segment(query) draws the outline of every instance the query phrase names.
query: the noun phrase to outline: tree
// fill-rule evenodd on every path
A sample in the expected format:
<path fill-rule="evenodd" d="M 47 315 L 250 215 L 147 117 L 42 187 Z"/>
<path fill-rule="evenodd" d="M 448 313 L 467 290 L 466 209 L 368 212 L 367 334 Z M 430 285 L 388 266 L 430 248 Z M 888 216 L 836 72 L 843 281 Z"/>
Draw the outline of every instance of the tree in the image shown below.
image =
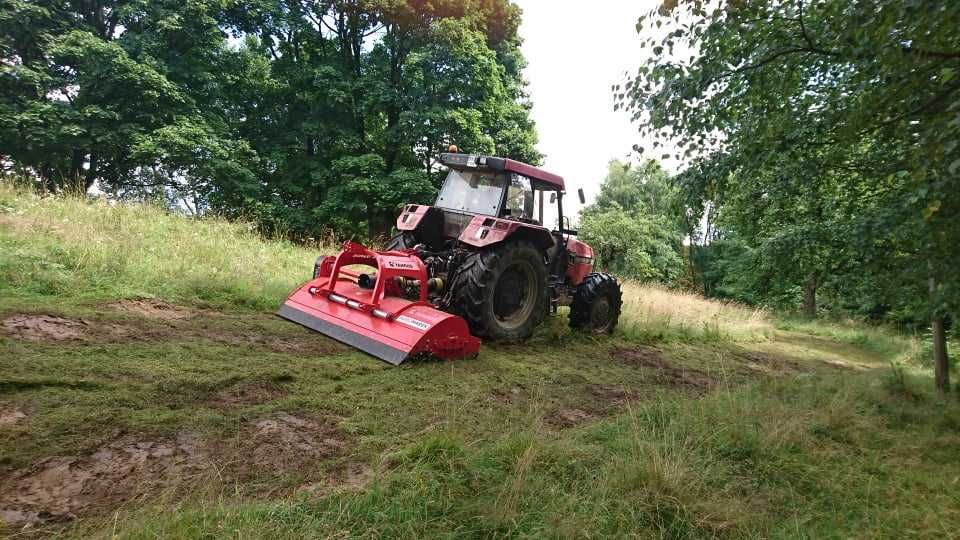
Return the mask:
<path fill-rule="evenodd" d="M 694 162 L 683 178 L 701 200 L 738 208 L 743 215 L 759 216 L 758 237 L 769 238 L 774 229 L 801 231 L 809 267 L 822 272 L 822 260 L 834 261 L 837 270 L 852 278 L 876 277 L 875 284 L 932 322 L 937 387 L 945 391 L 949 384 L 945 323 L 960 304 L 956 264 L 960 226 L 951 216 L 960 208 L 958 136 L 960 104 L 960 37 L 955 30 L 960 22 L 960 3 L 903 0 L 885 3 L 800 0 L 785 2 L 767 0 L 710 7 L 698 1 L 680 6 L 673 1 L 639 20 L 638 31 L 652 23 L 661 35 L 643 41 L 653 54 L 624 87 L 615 89 L 621 105 L 630 110 L 644 132 L 658 137 L 657 146 L 669 140 Z M 769 204 L 798 211 L 796 223 L 767 221 Z M 743 228 L 750 220 L 731 218 L 731 226 Z M 912 298 L 927 297 L 925 307 L 916 306 Z M 693 55 L 680 57 L 680 50 L 693 50 Z M 776 265 L 790 272 L 789 264 Z"/>
<path fill-rule="evenodd" d="M 610 162 L 608 172 L 595 203 L 583 209 L 579 231 L 582 238 L 593 246 L 598 265 L 608 271 L 641 280 L 672 283 L 678 280 L 683 272 L 682 245 L 682 225 L 676 220 L 678 196 L 677 189 L 671 182 L 670 178 L 657 162 L 648 161 L 637 167 L 615 160 Z"/>
<path fill-rule="evenodd" d="M 199 215 L 209 212 L 255 220 L 261 227 L 303 237 L 334 229 L 346 236 L 373 236 L 388 232 L 402 202 L 428 202 L 440 182 L 435 156 L 451 142 L 473 152 L 497 153 L 536 164 L 540 160 L 521 73 L 523 62 L 517 32 L 521 12 L 507 0 L 162 0 L 152 1 L 10 0 L 0 5 L 0 150 L 20 172 L 39 179 L 49 191 L 96 186 L 114 197 L 165 200 L 170 206 Z"/>

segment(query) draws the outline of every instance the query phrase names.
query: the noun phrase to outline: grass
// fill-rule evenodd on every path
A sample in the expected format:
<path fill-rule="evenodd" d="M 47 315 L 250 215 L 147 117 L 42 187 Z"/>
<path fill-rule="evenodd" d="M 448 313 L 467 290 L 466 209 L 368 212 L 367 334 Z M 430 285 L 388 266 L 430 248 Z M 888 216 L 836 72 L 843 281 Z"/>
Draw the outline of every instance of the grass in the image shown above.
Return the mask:
<path fill-rule="evenodd" d="M 623 287 L 623 298 L 628 307 L 624 311 L 622 325 L 624 332 L 638 339 L 699 338 L 716 341 L 728 339 L 741 340 L 753 340 L 767 338 L 775 328 L 770 316 L 764 310 L 752 308 L 732 302 L 724 302 L 707 299 L 695 293 L 672 290 L 658 285 L 624 282 Z"/>
<path fill-rule="evenodd" d="M 0 427 L 0 511 L 19 474 L 48 456 L 89 456 L 115 441 L 168 441 L 186 433 L 206 442 L 203 471 L 159 483 L 136 496 L 76 511 L 78 519 L 3 532 L 16 537 L 51 536 L 92 538 L 329 537 L 655 537 L 659 538 L 950 537 L 960 525 L 960 403 L 933 394 L 929 371 L 919 364 L 899 370 L 911 340 L 863 326 L 780 320 L 771 314 L 640 284 L 626 283 L 622 328 L 610 339 L 571 334 L 562 318 L 551 318 L 526 345 L 486 344 L 478 358 L 454 362 L 414 362 L 394 369 L 270 315 L 271 311 L 308 272 L 317 251 L 255 236 L 243 225 L 170 216 L 154 208 L 44 198 L 0 185 L 0 323 L 14 313 L 40 313 L 85 320 L 99 332 L 81 341 L 28 341 L 0 333 L 0 411 L 20 410 L 26 418 Z M 283 414 L 333 425 L 335 430 L 303 439 L 257 436 L 256 423 Z M 117 299 L 153 296 L 193 312 L 192 318 L 167 320 L 115 309 Z M 336 451 L 316 456 L 295 445 L 335 438 Z M 223 395 L 253 388 L 270 390 L 258 399 L 225 403 Z"/>
<path fill-rule="evenodd" d="M 909 369 L 918 375 L 929 372 L 932 368 L 932 342 L 929 335 L 907 334 L 886 326 L 872 326 L 849 320 L 839 320 L 827 322 L 801 319 L 784 319 L 776 323 L 777 329 L 825 337 L 836 341 L 853 345 L 889 359 L 895 365 L 894 369 Z M 953 338 L 948 345 L 948 350 L 956 351 L 960 346 L 960 342 Z"/>
<path fill-rule="evenodd" d="M 318 251 L 331 251 L 331 247 L 317 246 L 310 249 L 281 240 L 264 240 L 257 236 L 250 225 L 219 220 L 198 220 L 168 214 L 158 207 L 146 205 L 110 205 L 103 201 L 92 202 L 72 197 L 41 197 L 0 181 L 0 224 L 6 231 L 0 238 L 0 248 L 5 254 L 0 263 L 0 295 L 14 299 L 41 298 L 50 301 L 83 301 L 140 296 L 156 296 L 175 301 L 264 310 L 269 309 L 296 283 L 303 280 Z"/>

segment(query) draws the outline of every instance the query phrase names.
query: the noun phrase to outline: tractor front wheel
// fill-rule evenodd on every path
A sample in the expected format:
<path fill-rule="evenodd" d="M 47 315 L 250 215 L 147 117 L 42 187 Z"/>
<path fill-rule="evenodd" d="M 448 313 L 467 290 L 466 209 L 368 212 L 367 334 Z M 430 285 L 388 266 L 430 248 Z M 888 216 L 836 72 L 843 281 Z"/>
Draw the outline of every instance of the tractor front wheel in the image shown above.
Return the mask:
<path fill-rule="evenodd" d="M 532 245 L 522 242 L 511 242 L 471 254 L 461 265 L 452 286 L 454 294 L 452 308 L 467 321 L 473 334 L 495 340 L 521 340 L 530 336 L 537 325 L 541 323 L 547 311 L 548 296 L 546 284 L 547 274 L 543 254 Z"/>
<path fill-rule="evenodd" d="M 615 278 L 606 273 L 590 273 L 576 289 L 570 312 L 569 323 L 571 328 L 587 331 L 596 334 L 611 334 L 618 322 L 622 306 L 622 294 L 619 284 Z"/>

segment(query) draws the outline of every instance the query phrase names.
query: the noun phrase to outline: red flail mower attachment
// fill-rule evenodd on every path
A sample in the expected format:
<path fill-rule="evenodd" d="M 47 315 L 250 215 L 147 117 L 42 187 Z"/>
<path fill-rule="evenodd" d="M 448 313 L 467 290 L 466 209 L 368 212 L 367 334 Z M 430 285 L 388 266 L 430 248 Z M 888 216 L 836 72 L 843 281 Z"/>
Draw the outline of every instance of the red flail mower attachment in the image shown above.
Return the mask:
<path fill-rule="evenodd" d="M 317 331 L 394 365 L 398 365 L 411 356 L 424 353 L 445 359 L 453 359 L 477 354 L 481 341 L 469 333 L 468 325 L 464 319 L 437 309 L 427 301 L 427 271 L 421 259 L 402 251 L 376 252 L 356 243 L 346 241 L 339 255 L 327 257 L 321 262 L 319 276 L 303 285 L 289 296 L 277 315 Z M 403 292 L 398 283 L 412 279 L 419 287 L 419 300 L 412 301 L 402 297 Z M 362 265 L 376 268 L 375 275 L 356 273 L 345 266 Z"/>

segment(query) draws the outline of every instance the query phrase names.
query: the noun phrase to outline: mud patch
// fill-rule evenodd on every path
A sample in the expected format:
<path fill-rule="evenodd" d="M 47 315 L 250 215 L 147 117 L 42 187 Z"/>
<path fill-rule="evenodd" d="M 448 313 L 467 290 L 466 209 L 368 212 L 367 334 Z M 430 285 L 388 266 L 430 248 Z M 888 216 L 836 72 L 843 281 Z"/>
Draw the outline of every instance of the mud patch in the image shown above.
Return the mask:
<path fill-rule="evenodd" d="M 594 418 L 592 414 L 581 409 L 571 408 L 560 408 L 552 411 L 545 416 L 545 422 L 550 425 L 557 428 L 570 428 L 587 422 Z"/>
<path fill-rule="evenodd" d="M 195 311 L 186 308 L 173 305 L 159 300 L 144 298 L 137 299 L 129 299 L 116 302 L 107 306 L 114 310 L 133 314 L 147 318 L 163 320 L 179 320 L 191 318 L 196 315 Z"/>
<path fill-rule="evenodd" d="M 0 518 L 6 526 L 20 526 L 34 523 L 70 520 L 87 511 L 118 506 L 138 496 L 195 478 L 209 469 L 209 462 L 198 440 L 189 434 L 181 434 L 172 440 L 138 441 L 128 440 L 116 441 L 101 447 L 92 455 L 85 457 L 51 457 L 38 461 L 23 469 L 16 471 L 0 484 Z"/>
<path fill-rule="evenodd" d="M 84 319 L 73 319 L 56 316 L 40 314 L 17 314 L 0 321 L 0 333 L 19 339 L 37 342 L 79 342 L 124 340 L 133 336 L 134 329 L 112 323 L 88 321 Z"/>
<path fill-rule="evenodd" d="M 647 347 L 615 349 L 612 353 L 612 357 L 618 360 L 635 366 L 652 370 L 652 383 L 692 392 L 696 394 L 703 394 L 710 390 L 717 382 L 715 378 L 700 370 L 676 366 L 667 361 L 659 350 Z"/>
<path fill-rule="evenodd" d="M 615 349 L 612 353 L 613 358 L 625 363 L 635 366 L 642 367 L 661 368 L 668 365 L 660 350 L 652 347 L 647 347 L 641 346 L 634 348 L 625 348 Z"/>
<path fill-rule="evenodd" d="M 78 341 L 87 337 L 90 332 L 88 321 L 70 319 L 48 315 L 33 315 L 21 314 L 11 316 L 0 322 L 0 326 L 5 334 L 15 338 L 33 341 Z"/>
<path fill-rule="evenodd" d="M 264 381 L 258 381 L 229 387 L 218 392 L 210 402 L 213 407 L 225 409 L 256 405 L 283 398 L 289 394 L 287 389 L 275 383 Z"/>
<path fill-rule="evenodd" d="M 227 322 L 235 320 L 208 312 L 193 311 L 152 300 L 128 300 L 109 305 L 119 310 L 137 313 L 145 318 L 152 317 L 154 321 L 127 320 L 122 322 L 98 320 L 75 319 L 43 314 L 14 314 L 0 321 L 0 334 L 23 340 L 38 342 L 95 343 L 149 342 L 173 339 L 180 343 L 188 339 L 207 341 L 234 347 L 254 348 L 282 354 L 327 356 L 345 351 L 346 347 L 320 334 L 304 330 L 293 335 L 272 335 L 255 322 L 247 323 L 240 319 L 241 324 L 223 326 L 206 321 L 199 315 L 212 316 Z"/>
<path fill-rule="evenodd" d="M 303 465 L 309 462 L 338 455 L 348 448 L 347 438 L 330 418 L 310 419 L 281 412 L 252 422 L 244 430 L 243 441 L 238 449 L 247 455 L 246 460 L 255 464 L 255 468 L 264 469 L 275 473 L 294 472 L 300 470 Z"/>
<path fill-rule="evenodd" d="M 328 355 L 347 350 L 344 346 L 333 340 L 318 333 L 311 333 L 301 337 L 284 337 L 260 335 L 208 335 L 208 339 L 224 344 L 234 346 L 255 347 L 277 353 L 300 355 Z"/>
<path fill-rule="evenodd" d="M 618 407 L 639 399 L 639 393 L 628 389 L 621 385 L 615 385 L 595 384 L 587 386 L 587 394 L 592 398 L 602 404 Z"/>
<path fill-rule="evenodd" d="M 336 491 L 359 491 L 365 488 L 373 478 L 374 472 L 368 465 L 360 463 L 351 463 L 346 466 L 334 471 L 323 481 L 303 484 L 296 489 L 297 492 L 320 496 Z"/>
<path fill-rule="evenodd" d="M 54 456 L 37 461 L 0 479 L 0 527 L 19 527 L 74 519 L 79 515 L 113 509 L 133 500 L 162 492 L 176 494 L 177 490 L 194 489 L 201 485 L 226 485 L 269 477 L 274 488 L 260 490 L 252 488 L 252 494 L 271 495 L 277 492 L 275 477 L 282 474 L 309 476 L 314 467 L 309 463 L 341 456 L 348 447 L 347 437 L 337 428 L 333 418 L 305 418 L 284 412 L 244 422 L 236 438 L 202 439 L 190 434 L 182 433 L 173 438 L 146 440 L 122 438 L 102 446 L 88 456 Z M 363 487 L 373 474 L 365 465 L 354 464 L 337 470 L 323 482 L 326 487 Z"/>
<path fill-rule="evenodd" d="M 26 414 L 14 408 L 8 408 L 0 407 L 0 428 L 12 426 L 17 424 L 27 418 Z"/>

